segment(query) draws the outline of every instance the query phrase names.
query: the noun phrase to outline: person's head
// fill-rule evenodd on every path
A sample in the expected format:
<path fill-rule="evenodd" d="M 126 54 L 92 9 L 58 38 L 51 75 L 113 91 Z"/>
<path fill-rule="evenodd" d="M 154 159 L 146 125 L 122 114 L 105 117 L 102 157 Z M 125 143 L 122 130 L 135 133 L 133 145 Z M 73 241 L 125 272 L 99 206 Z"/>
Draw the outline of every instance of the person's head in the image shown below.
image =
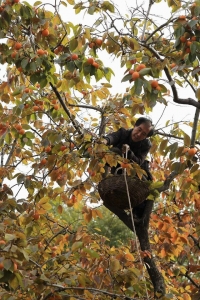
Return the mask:
<path fill-rule="evenodd" d="M 154 131 L 154 127 L 152 123 L 151 119 L 145 118 L 146 117 L 141 117 L 139 118 L 138 118 L 132 131 L 131 137 L 133 141 L 137 142 L 143 140 L 148 137 L 152 136 Z"/>

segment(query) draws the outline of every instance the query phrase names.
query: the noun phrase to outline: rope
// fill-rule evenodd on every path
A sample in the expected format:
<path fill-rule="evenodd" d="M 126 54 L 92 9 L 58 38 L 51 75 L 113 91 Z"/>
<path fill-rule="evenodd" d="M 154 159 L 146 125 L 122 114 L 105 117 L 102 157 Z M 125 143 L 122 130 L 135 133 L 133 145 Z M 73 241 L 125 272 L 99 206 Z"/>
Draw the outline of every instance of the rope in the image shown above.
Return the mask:
<path fill-rule="evenodd" d="M 127 177 L 125 176 L 127 176 L 126 169 L 124 169 L 124 176 L 125 182 L 127 193 L 129 205 L 130 210 L 131 220 L 133 228 L 133 231 L 135 235 L 137 238 L 136 231 L 134 221 L 132 207 L 130 197 L 128 185 L 127 181 Z M 144 282 L 146 295 L 147 296 L 147 300 L 149 299 L 147 288 L 145 280 L 144 272 L 144 268 L 142 268 L 142 278 Z M 138 241 L 136 237 L 136 245 L 136 246 L 139 257 L 139 259 L 142 266 L 143 262 L 144 261 L 142 261 L 139 249 Z M 125 158 L 127 159 L 127 158 L 129 147 L 128 145 L 124 145 L 126 146 L 126 150 L 125 154 L 126 154 Z"/>

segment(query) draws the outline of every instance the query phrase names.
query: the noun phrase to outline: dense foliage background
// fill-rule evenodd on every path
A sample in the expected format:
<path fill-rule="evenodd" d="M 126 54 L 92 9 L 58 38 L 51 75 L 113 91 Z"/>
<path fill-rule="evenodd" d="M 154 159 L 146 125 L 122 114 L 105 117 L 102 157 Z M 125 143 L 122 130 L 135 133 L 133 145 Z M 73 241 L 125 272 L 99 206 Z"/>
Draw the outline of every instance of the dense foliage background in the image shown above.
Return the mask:
<path fill-rule="evenodd" d="M 125 16 L 112 1 L 49 1 L 48 5 L 39 0 L 32 5 L 27 1 L 7 0 L 0 3 L 0 63 L 7 71 L 0 84 L 0 146 L 1 156 L 0 176 L 1 180 L 0 199 L 0 298 L 7 299 L 154 299 L 154 290 L 141 258 L 153 255 L 166 284 L 166 294 L 161 299 L 196 300 L 200 299 L 200 243 L 199 148 L 199 125 L 200 91 L 199 87 L 200 29 L 200 1 L 167 0 L 169 19 L 158 19 L 150 10 L 163 1 L 150 1 L 147 8 L 134 2 Z M 168 121 L 162 130 L 157 128 L 156 134 L 151 138 L 152 148 L 149 157 L 154 178 L 154 189 L 159 187 L 168 179 L 169 187 L 159 194 L 155 189 L 151 197 L 155 202 L 149 230 L 152 253 L 139 250 L 136 236 L 101 204 L 96 185 L 101 181 L 106 162 L 113 166 L 124 159 L 113 157 L 108 147 L 101 143 L 102 134 L 116 130 L 121 127 L 132 128 L 138 115 L 151 115 L 158 105 L 167 106 L 170 99 L 179 104 L 193 106 L 196 110 L 194 117 L 188 122 L 172 123 Z M 114 64 L 107 61 L 117 57 L 121 68 L 120 77 L 127 87 L 121 94 L 114 94 L 110 80 L 115 76 Z M 61 16 L 64 11 L 75 16 L 82 13 L 94 16 L 95 20 L 92 25 L 86 24 L 87 17 L 80 23 L 71 22 Z M 179 90 L 187 91 L 190 97 L 179 97 Z M 130 165 L 126 172 L 134 172 L 134 166 Z"/>

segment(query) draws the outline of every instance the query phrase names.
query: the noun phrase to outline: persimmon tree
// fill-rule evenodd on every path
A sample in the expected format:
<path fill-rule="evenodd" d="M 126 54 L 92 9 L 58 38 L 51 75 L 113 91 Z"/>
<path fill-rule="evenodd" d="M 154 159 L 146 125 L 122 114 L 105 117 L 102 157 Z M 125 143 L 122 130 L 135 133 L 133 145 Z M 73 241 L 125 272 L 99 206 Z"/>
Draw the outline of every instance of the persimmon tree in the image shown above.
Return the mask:
<path fill-rule="evenodd" d="M 170 18 L 164 21 L 151 15 L 151 9 L 162 1 L 150 1 L 147 10 L 133 2 L 126 16 L 110 1 L 87 1 L 81 2 L 72 0 L 52 1 L 47 4 L 37 1 L 33 6 L 25 1 L 7 0 L 0 3 L 0 63 L 6 67 L 6 75 L 2 80 L 0 86 L 1 103 L 0 138 L 1 162 L 0 171 L 1 184 L 0 197 L 0 293 L 1 299 L 154 299 L 152 298 L 195 300 L 200 298 L 199 237 L 200 208 L 199 185 L 199 126 L 200 90 L 198 86 L 200 49 L 200 1 L 167 1 Z M 112 166 L 125 162 L 120 158 L 112 155 L 108 147 L 101 143 L 103 134 L 123 127 L 132 128 L 139 114 L 151 114 L 158 103 L 166 106 L 170 97 L 177 103 L 193 106 L 197 109 L 193 119 L 186 123 L 192 134 L 183 131 L 182 124 L 166 122 L 166 128 L 157 129 L 152 139 L 151 158 L 154 180 L 151 186 L 150 201 L 155 201 L 149 228 L 136 227 L 139 244 L 134 235 L 129 245 L 110 247 L 105 236 L 90 231 L 87 223 L 98 218 L 105 222 L 101 211 L 87 204 L 99 203 L 100 199 L 97 187 L 104 175 L 106 163 Z M 111 80 L 116 74 L 106 61 L 105 56 L 117 58 L 121 69 L 121 81 L 127 83 L 127 89 L 116 95 L 111 89 Z M 71 22 L 59 14 L 65 10 L 76 15 L 84 13 L 94 17 L 93 25 Z M 69 208 L 80 213 L 72 220 L 64 217 Z M 136 172 L 140 178 L 141 170 L 128 162 L 127 173 Z M 192 97 L 183 99 L 179 96 L 178 89 L 187 89 Z M 166 129 L 171 124 L 171 131 Z"/>

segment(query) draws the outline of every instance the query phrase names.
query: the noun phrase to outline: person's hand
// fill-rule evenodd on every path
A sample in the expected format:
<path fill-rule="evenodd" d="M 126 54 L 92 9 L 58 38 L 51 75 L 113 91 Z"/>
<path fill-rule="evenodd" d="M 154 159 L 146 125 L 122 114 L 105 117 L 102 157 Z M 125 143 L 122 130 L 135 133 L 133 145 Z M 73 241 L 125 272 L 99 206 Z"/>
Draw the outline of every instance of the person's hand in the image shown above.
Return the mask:
<path fill-rule="evenodd" d="M 106 145 L 107 145 L 108 142 L 107 139 L 103 139 L 101 142 Z"/>
<path fill-rule="evenodd" d="M 124 144 L 123 146 L 122 144 L 122 153 L 124 153 L 128 152 L 129 149 L 130 151 L 130 148 L 128 144 Z"/>

